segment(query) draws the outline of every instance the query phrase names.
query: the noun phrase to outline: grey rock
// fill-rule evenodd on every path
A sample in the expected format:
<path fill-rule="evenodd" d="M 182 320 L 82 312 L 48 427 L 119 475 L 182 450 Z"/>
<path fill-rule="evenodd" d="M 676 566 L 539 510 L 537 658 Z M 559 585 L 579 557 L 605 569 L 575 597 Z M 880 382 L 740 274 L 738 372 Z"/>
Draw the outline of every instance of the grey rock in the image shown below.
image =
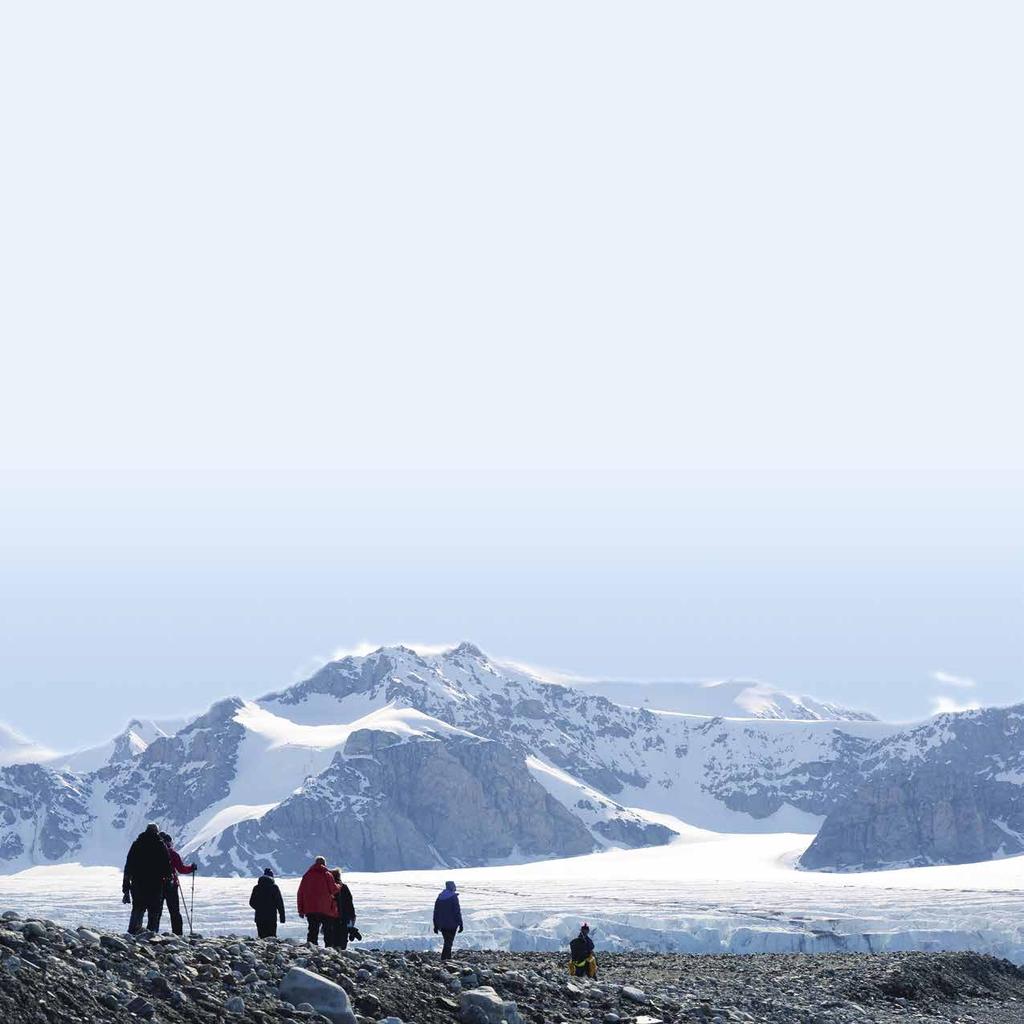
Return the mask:
<path fill-rule="evenodd" d="M 145 1019 L 153 1017 L 155 1013 L 154 1006 L 141 996 L 136 996 L 127 1003 L 125 1008 L 130 1012 Z"/>
<path fill-rule="evenodd" d="M 224 1007 L 228 1013 L 237 1014 L 245 1013 L 246 1007 L 244 999 L 239 996 L 234 996 L 225 1001 Z"/>
<path fill-rule="evenodd" d="M 293 967 L 286 974 L 279 987 L 279 995 L 283 999 L 298 1005 L 308 1003 L 315 1011 L 324 1015 L 335 1024 L 356 1024 L 354 1014 L 350 1006 L 348 996 L 344 989 L 330 980 L 303 968 Z"/>
<path fill-rule="evenodd" d="M 508 1024 L 521 1024 L 521 1019 L 516 1002 L 502 999 L 492 986 L 484 986 L 462 992 L 460 999 L 460 1020 L 467 1024 L 500 1024 L 504 1021 Z"/>
<path fill-rule="evenodd" d="M 360 1012 L 376 1019 L 380 1014 L 382 1010 L 382 1005 L 380 999 L 375 995 L 371 993 L 363 993 L 356 996 L 353 1001 L 354 1008 Z"/>

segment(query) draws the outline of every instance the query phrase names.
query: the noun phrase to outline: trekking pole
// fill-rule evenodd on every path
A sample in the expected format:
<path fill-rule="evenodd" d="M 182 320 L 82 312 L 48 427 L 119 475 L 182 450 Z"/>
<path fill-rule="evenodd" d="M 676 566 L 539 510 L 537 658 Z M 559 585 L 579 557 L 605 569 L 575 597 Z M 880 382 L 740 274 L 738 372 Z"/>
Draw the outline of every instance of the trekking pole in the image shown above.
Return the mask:
<path fill-rule="evenodd" d="M 193 931 L 194 898 L 195 890 L 195 878 L 198 870 L 194 870 L 191 874 L 191 891 L 189 913 L 189 925 L 190 941 L 192 941 Z"/>

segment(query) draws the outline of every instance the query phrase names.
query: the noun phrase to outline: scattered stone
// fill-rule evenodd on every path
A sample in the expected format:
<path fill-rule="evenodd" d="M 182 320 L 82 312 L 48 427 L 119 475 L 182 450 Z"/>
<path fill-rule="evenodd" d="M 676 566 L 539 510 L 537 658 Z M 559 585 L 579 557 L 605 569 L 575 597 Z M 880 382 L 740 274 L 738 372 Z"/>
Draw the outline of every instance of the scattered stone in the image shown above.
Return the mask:
<path fill-rule="evenodd" d="M 288 972 L 280 984 L 279 993 L 282 998 L 295 1004 L 308 1003 L 317 1012 L 326 1017 L 335 1024 L 356 1024 L 355 1016 L 350 1006 L 348 995 L 341 986 L 318 974 L 299 967 L 293 967 Z"/>
<path fill-rule="evenodd" d="M 125 1008 L 130 1012 L 144 1019 L 148 1019 L 154 1016 L 155 1011 L 153 1005 L 141 996 L 137 996 L 128 1002 Z"/>
<path fill-rule="evenodd" d="M 466 1024 L 520 1024 L 521 1020 L 516 1002 L 503 1000 L 492 986 L 482 986 L 462 993 L 460 1000 L 460 1019 Z"/>
<path fill-rule="evenodd" d="M 382 1005 L 380 999 L 375 995 L 371 993 L 363 993 L 356 996 L 353 1002 L 355 1009 L 361 1013 L 374 1018 L 376 1020 L 380 1015 L 382 1011 Z"/>

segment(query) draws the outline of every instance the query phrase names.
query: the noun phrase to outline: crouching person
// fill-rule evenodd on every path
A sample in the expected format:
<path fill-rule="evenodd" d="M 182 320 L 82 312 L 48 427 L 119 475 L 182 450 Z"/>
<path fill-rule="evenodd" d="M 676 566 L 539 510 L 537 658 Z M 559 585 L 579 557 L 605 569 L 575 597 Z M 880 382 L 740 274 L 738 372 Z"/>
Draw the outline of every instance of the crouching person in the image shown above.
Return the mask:
<path fill-rule="evenodd" d="M 589 932 L 589 925 L 585 922 L 581 925 L 579 935 L 570 942 L 570 951 L 569 974 L 573 976 L 585 976 L 591 978 L 597 978 L 597 965 L 594 953 L 594 944 Z"/>
<path fill-rule="evenodd" d="M 253 888 L 249 903 L 254 910 L 258 938 L 276 937 L 278 922 L 285 923 L 285 912 L 282 894 L 274 879 L 273 869 L 267 867 Z"/>

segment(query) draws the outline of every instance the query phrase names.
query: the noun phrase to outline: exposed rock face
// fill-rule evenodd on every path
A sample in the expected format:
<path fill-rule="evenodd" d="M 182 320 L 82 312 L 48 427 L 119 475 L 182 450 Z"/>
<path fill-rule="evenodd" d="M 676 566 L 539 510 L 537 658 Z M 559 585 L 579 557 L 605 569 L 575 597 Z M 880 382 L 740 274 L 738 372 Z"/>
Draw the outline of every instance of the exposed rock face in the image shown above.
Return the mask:
<path fill-rule="evenodd" d="M 833 809 L 801 861 L 803 868 L 833 870 L 862 870 L 944 863 L 964 863 L 1024 852 L 1024 709 L 1017 707 L 939 716 L 934 721 L 871 747 L 860 768 L 865 781 Z"/>
<path fill-rule="evenodd" d="M 468 864 L 514 856 L 564 856 L 591 852 L 596 844 L 584 825 L 535 781 L 520 760 L 500 744 L 470 736 L 423 737 L 401 742 L 390 732 L 362 730 L 353 733 L 330 767 L 302 790 L 259 819 L 241 823 L 223 832 L 209 869 L 229 871 L 237 863 L 270 859 L 285 873 L 305 871 L 313 857 L 326 850 L 351 869 L 386 870 Z"/>
<path fill-rule="evenodd" d="M 0 768 L 0 863 L 31 853 L 37 854 L 40 861 L 58 861 L 71 856 L 95 819 L 89 808 L 90 791 L 87 783 L 70 773 L 58 772 L 38 765 L 22 764 Z M 34 850 L 26 850 L 27 844 L 33 844 Z"/>
<path fill-rule="evenodd" d="M 800 859 L 803 867 L 814 869 L 866 870 L 941 863 L 963 863 L 985 860 L 998 853 L 1010 855 L 1024 852 L 1024 796 L 1019 785 L 981 781 L 945 767 L 922 769 L 910 775 L 884 775 L 869 782 L 828 816 L 814 842 Z"/>

